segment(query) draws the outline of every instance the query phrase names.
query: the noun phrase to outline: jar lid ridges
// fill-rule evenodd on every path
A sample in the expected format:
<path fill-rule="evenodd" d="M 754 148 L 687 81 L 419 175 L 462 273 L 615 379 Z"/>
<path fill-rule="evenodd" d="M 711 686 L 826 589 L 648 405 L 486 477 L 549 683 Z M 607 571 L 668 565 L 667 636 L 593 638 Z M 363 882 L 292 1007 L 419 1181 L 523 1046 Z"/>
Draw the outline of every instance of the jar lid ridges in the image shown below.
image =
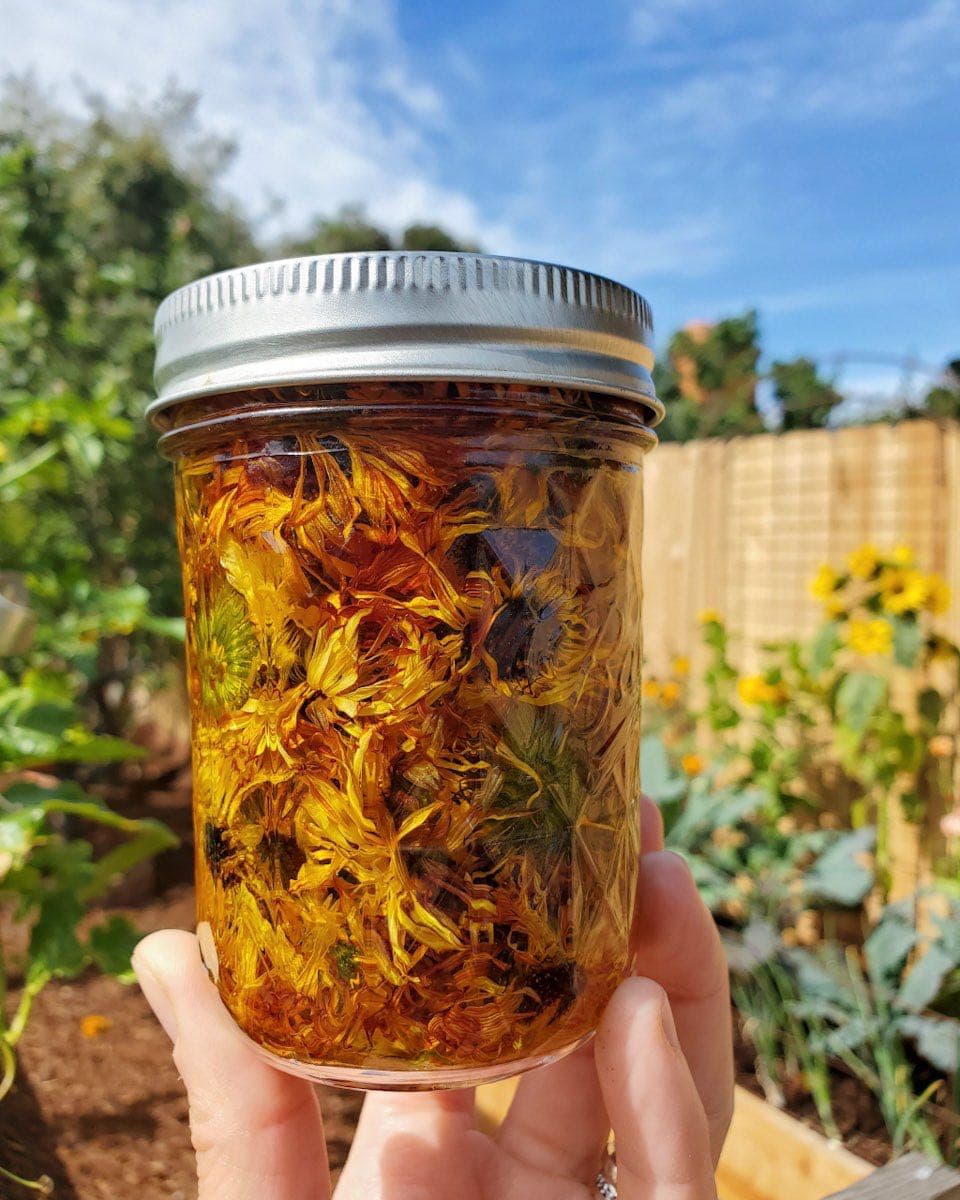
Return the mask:
<path fill-rule="evenodd" d="M 270 262 L 231 269 L 186 285 L 169 295 L 158 308 L 154 328 L 158 335 L 167 325 L 242 303 L 298 292 L 332 294 L 339 292 L 402 290 L 442 291 L 502 291 L 531 296 L 628 317 L 652 329 L 652 314 L 647 302 L 632 289 L 604 277 L 573 268 L 533 261 L 476 255 L 436 253 L 381 253 L 328 255 Z M 474 280 L 470 282 L 470 263 L 475 265 Z"/>
<path fill-rule="evenodd" d="M 159 306 L 155 320 L 157 397 L 148 414 L 193 397 L 273 386 L 341 381 L 428 379 L 509 381 L 592 390 L 640 402 L 653 423 L 663 414 L 651 383 L 653 320 L 648 303 L 632 289 L 605 277 L 558 264 L 469 253 L 386 251 L 307 256 L 239 267 L 200 279 L 172 293 Z"/>

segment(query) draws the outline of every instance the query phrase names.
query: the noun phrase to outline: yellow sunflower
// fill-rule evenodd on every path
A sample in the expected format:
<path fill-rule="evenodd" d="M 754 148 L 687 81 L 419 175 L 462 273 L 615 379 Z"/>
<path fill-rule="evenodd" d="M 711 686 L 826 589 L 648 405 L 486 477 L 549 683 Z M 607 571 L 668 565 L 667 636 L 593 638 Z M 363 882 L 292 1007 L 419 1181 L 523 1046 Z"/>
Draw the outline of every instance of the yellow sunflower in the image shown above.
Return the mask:
<path fill-rule="evenodd" d="M 839 582 L 839 577 L 829 564 L 822 564 L 809 584 L 810 593 L 816 599 L 824 603 L 831 601 Z"/>
<path fill-rule="evenodd" d="M 876 572 L 881 562 L 879 550 L 872 543 L 865 543 L 852 552 L 848 557 L 848 565 L 851 573 L 855 578 L 863 580 L 870 579 Z"/>
<path fill-rule="evenodd" d="M 928 579 L 918 570 L 911 568 L 885 568 L 880 575 L 879 583 L 882 603 L 885 610 L 895 615 L 899 615 L 920 610 L 926 603 L 929 593 Z"/>

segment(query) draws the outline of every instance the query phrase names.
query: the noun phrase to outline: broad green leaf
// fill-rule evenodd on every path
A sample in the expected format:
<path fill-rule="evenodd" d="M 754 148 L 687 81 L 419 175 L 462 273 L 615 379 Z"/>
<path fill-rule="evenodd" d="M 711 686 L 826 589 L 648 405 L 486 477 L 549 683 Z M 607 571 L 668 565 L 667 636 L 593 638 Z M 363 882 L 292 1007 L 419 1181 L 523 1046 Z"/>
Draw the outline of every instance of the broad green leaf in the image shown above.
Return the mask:
<path fill-rule="evenodd" d="M 877 1037 L 882 1031 L 882 1022 L 877 1018 L 871 1019 L 854 1015 L 828 1034 L 825 1040 L 825 1048 L 829 1054 L 838 1054 L 845 1050 L 855 1050 Z"/>
<path fill-rule="evenodd" d="M 89 952 L 94 961 L 105 973 L 115 976 L 123 982 L 133 982 L 134 976 L 131 966 L 131 956 L 134 948 L 143 935 L 125 918 L 118 916 L 113 916 L 106 922 L 91 929 L 88 938 Z"/>
<path fill-rule="evenodd" d="M 782 947 L 778 930 L 769 922 L 757 917 L 752 917 L 738 938 L 727 935 L 723 940 L 731 970 L 741 974 L 747 974 L 774 958 Z"/>
<path fill-rule="evenodd" d="M 900 1017 L 897 1023 L 899 1029 L 908 1037 L 915 1041 L 918 1053 L 938 1070 L 952 1075 L 958 1069 L 958 1047 L 960 1047 L 960 1022 L 951 1018 L 937 1018 L 921 1015 L 911 1014 Z"/>
<path fill-rule="evenodd" d="M 797 977 L 797 987 L 806 1002 L 820 1001 L 846 1008 L 852 1008 L 850 992 L 845 975 L 839 965 L 822 955 L 817 955 L 799 947 L 792 947 L 784 951 L 784 957 L 791 966 Z"/>
<path fill-rule="evenodd" d="M 83 803 L 88 802 L 102 806 L 102 802 L 87 794 L 77 782 L 72 780 L 54 779 L 50 786 L 27 779 L 19 779 L 7 785 L 3 793 L 5 800 L 10 804 L 17 806 L 42 806 L 53 800 L 66 800 Z"/>
<path fill-rule="evenodd" d="M 143 748 L 123 739 L 106 735 L 92 735 L 79 731 L 75 734 L 71 731 L 58 757 L 58 761 L 82 763 L 105 763 L 127 761 L 144 757 L 146 752 Z"/>
<path fill-rule="evenodd" d="M 919 652 L 924 640 L 924 635 L 919 622 L 915 619 L 897 617 L 893 619 L 894 635 L 894 657 L 897 664 L 906 667 L 913 667 L 916 663 Z"/>
<path fill-rule="evenodd" d="M 842 835 L 824 851 L 803 877 L 804 889 L 809 900 L 836 904 L 846 907 L 853 907 L 863 902 L 873 885 L 875 876 L 869 856 L 875 846 L 876 838 L 875 830 L 868 826 Z"/>
<path fill-rule="evenodd" d="M 687 789 L 688 784 L 685 778 L 672 768 L 666 749 L 658 735 L 648 735 L 641 740 L 640 767 L 641 785 L 645 793 L 658 804 L 666 804 L 681 798 Z"/>
<path fill-rule="evenodd" d="M 60 737 L 72 726 L 76 724 L 76 714 L 72 703 L 41 700 L 26 707 L 21 708 L 17 716 L 17 725 L 24 730 L 35 732 L 53 737 Z"/>
<path fill-rule="evenodd" d="M 763 806 L 764 795 L 753 788 L 740 792 L 727 790 L 714 793 L 696 786 L 691 789 L 682 811 L 667 835 L 666 842 L 670 848 L 692 853 L 699 851 L 704 840 L 717 829 L 724 827 L 733 827 Z"/>
<path fill-rule="evenodd" d="M 938 946 L 950 959 L 954 966 L 960 966 L 960 908 L 955 900 L 950 899 L 949 911 L 945 916 L 936 918 L 936 923 L 939 935 Z"/>
<path fill-rule="evenodd" d="M 0 811 L 0 888 L 10 871 L 18 869 L 24 864 L 33 846 L 34 840 L 44 820 L 44 810 L 37 805 L 8 811 Z"/>
<path fill-rule="evenodd" d="M 954 960 L 937 945 L 933 943 L 911 968 L 896 997 L 896 1002 L 899 1007 L 912 1012 L 919 1012 L 932 1004 L 941 990 L 947 976 L 955 967 Z"/>
<path fill-rule="evenodd" d="M 864 948 L 869 976 L 875 985 L 886 988 L 895 985 L 908 955 L 918 940 L 918 935 L 913 927 L 899 920 L 887 920 L 880 921 L 866 942 Z"/>
<path fill-rule="evenodd" d="M 28 974 L 33 977 L 41 976 L 70 978 L 80 973 L 87 964 L 87 954 L 77 937 L 77 925 L 83 913 L 83 904 L 73 891 L 59 890 L 47 895 L 41 903 L 40 914 L 32 930 L 28 951 Z"/>
<path fill-rule="evenodd" d="M 887 683 L 881 676 L 864 672 L 854 672 L 845 676 L 837 691 L 837 709 L 839 720 L 857 735 L 862 735 L 887 693 Z"/>
<path fill-rule="evenodd" d="M 841 644 L 838 622 L 830 622 L 821 626 L 811 645 L 811 652 L 810 669 L 815 675 L 829 669 L 833 664 L 834 658 Z"/>

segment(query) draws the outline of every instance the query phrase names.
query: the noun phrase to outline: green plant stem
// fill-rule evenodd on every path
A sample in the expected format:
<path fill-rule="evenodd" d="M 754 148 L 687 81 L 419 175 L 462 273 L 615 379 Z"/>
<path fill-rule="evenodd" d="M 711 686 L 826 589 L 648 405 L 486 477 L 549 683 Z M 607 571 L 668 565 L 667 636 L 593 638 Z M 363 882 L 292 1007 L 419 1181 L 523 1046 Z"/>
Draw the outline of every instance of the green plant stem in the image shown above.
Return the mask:
<path fill-rule="evenodd" d="M 5 1037 L 0 1040 L 0 1058 L 3 1064 L 3 1074 L 0 1078 L 0 1102 L 4 1099 L 11 1089 L 16 1076 L 17 1060 L 12 1047 Z"/>
<path fill-rule="evenodd" d="M 4 1039 L 10 1047 L 15 1047 L 19 1041 L 25 1029 L 34 1000 L 48 981 L 46 977 L 42 977 L 26 984 L 22 993 L 13 1019 L 8 1026 Z"/>
<path fill-rule="evenodd" d="M 42 1195 L 48 1196 L 53 1194 L 54 1188 L 53 1182 L 49 1176 L 41 1175 L 37 1180 L 29 1180 L 18 1175 L 0 1165 L 0 1177 L 5 1178 L 22 1187 L 38 1192 Z"/>
<path fill-rule="evenodd" d="M 883 880 L 884 896 L 888 897 L 889 887 L 890 866 L 889 855 L 889 828 L 890 812 L 889 799 L 886 788 L 881 787 L 878 794 L 876 810 L 877 841 L 876 846 L 876 859 L 880 875 Z"/>

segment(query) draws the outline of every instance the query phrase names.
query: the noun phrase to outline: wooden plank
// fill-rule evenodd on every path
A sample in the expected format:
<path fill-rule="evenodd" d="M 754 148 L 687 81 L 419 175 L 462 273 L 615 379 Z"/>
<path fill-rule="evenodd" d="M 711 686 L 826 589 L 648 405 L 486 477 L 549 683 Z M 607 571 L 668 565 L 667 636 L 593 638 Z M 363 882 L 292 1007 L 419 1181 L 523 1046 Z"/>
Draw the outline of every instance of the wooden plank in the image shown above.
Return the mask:
<path fill-rule="evenodd" d="M 719 1200 L 821 1200 L 825 1195 L 863 1179 L 873 1170 L 868 1163 L 745 1090 L 737 1087 L 734 1118 L 717 1174 Z"/>
<path fill-rule="evenodd" d="M 718 1200 L 821 1200 L 828 1193 L 864 1178 L 873 1170 L 869 1164 L 738 1086 L 736 1090 L 734 1118 L 717 1174 Z M 518 1081 L 513 1079 L 478 1088 L 477 1110 L 480 1127 L 487 1133 L 494 1132 L 506 1114 Z"/>
<path fill-rule="evenodd" d="M 755 662 L 759 643 L 770 638 L 803 637 L 815 628 L 822 611 L 807 593 L 807 582 L 821 561 L 841 562 L 848 552 L 866 540 L 887 548 L 903 541 L 913 546 L 924 569 L 944 571 L 957 599 L 941 625 L 953 638 L 960 634 L 960 423 L 919 421 L 905 423 L 687 443 L 657 447 L 646 460 L 644 559 L 646 654 L 651 674 L 666 674 L 673 654 L 689 654 L 699 664 L 696 614 L 704 607 L 720 609 L 743 639 L 745 663 Z"/>
<path fill-rule="evenodd" d="M 505 1117 L 515 1094 L 519 1081 L 519 1077 L 515 1077 L 480 1086 L 476 1092 L 476 1109 L 478 1124 L 482 1131 L 491 1134 L 497 1130 Z"/>
<path fill-rule="evenodd" d="M 848 1189 L 834 1194 L 826 1200 L 960 1200 L 960 1177 L 955 1170 L 934 1164 L 919 1154 L 909 1154 L 896 1162 L 873 1173 L 870 1177 Z"/>

